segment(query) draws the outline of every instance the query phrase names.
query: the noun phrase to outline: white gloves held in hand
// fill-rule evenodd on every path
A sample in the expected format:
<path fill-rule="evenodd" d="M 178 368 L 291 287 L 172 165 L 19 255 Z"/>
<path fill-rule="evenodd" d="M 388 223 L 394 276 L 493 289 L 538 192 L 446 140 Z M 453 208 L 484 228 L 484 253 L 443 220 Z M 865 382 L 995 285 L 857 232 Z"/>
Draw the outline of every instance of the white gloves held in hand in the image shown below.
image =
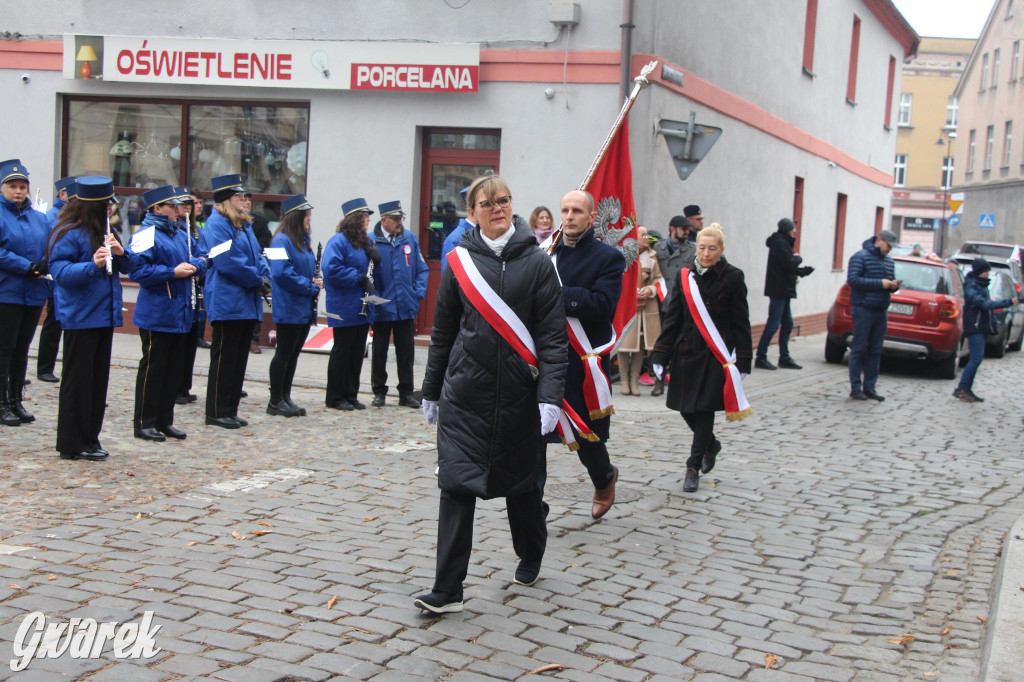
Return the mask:
<path fill-rule="evenodd" d="M 652 364 L 652 368 L 658 381 L 662 381 L 664 376 L 664 366 L 657 364 Z"/>
<path fill-rule="evenodd" d="M 429 425 L 437 425 L 438 412 L 437 401 L 422 399 L 422 409 L 425 419 Z"/>
<path fill-rule="evenodd" d="M 551 432 L 556 428 L 559 415 L 561 411 L 560 407 L 555 405 L 543 403 L 538 403 L 540 414 L 541 436 L 545 435 Z"/>

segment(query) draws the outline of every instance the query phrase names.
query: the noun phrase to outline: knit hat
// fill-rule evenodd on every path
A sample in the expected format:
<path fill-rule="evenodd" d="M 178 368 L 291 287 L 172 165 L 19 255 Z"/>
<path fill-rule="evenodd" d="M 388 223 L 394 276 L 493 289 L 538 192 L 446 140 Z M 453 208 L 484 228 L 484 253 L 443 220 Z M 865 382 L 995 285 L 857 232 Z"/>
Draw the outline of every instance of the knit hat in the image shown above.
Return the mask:
<path fill-rule="evenodd" d="M 795 223 L 791 219 L 787 218 L 781 218 L 777 224 L 778 228 L 778 232 L 784 233 L 788 233 L 791 231 L 796 229 Z"/>
<path fill-rule="evenodd" d="M 990 263 L 985 258 L 977 257 L 971 263 L 971 272 L 977 277 L 979 277 L 991 270 Z"/>

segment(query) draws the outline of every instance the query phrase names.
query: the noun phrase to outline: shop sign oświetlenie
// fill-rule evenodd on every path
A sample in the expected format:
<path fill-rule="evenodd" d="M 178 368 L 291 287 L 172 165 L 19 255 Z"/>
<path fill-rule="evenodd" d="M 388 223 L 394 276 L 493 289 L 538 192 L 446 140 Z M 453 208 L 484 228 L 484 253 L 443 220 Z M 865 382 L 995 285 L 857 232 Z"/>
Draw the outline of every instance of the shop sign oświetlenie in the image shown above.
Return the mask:
<path fill-rule="evenodd" d="M 178 84 L 318 89 L 435 92 L 477 92 L 479 85 L 479 45 L 468 44 L 351 42 L 108 36 L 64 34 L 63 75 L 67 79 Z"/>

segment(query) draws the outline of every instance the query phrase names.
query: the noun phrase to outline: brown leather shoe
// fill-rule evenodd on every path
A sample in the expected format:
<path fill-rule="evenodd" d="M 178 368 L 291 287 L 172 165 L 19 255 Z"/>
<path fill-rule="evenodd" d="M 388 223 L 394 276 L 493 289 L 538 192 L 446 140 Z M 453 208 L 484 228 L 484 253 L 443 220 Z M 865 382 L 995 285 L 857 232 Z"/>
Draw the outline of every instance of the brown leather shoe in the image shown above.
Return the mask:
<path fill-rule="evenodd" d="M 592 506 L 592 517 L 597 520 L 607 513 L 614 504 L 615 494 L 615 488 L 618 472 L 617 467 L 613 467 L 613 476 L 610 484 L 605 488 L 601 490 L 595 490 Z"/>
<path fill-rule="evenodd" d="M 699 485 L 699 472 L 694 468 L 687 468 L 684 479 L 683 492 L 697 492 Z"/>

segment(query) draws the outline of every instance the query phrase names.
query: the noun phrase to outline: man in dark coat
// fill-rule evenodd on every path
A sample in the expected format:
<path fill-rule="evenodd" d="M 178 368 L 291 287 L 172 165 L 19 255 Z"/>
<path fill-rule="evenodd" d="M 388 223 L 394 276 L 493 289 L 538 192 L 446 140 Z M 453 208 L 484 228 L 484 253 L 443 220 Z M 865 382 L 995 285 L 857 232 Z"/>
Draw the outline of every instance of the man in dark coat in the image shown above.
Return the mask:
<path fill-rule="evenodd" d="M 768 317 L 758 345 L 755 363 L 756 368 L 767 370 L 778 369 L 767 358 L 768 347 L 775 332 L 779 331 L 779 367 L 790 369 L 803 369 L 789 356 L 788 343 L 793 327 L 793 319 L 791 311 L 791 300 L 796 298 L 796 287 L 798 278 L 811 274 L 813 267 L 801 266 L 802 258 L 794 252 L 796 226 L 790 218 L 782 218 L 777 225 L 778 229 L 765 241 L 769 251 L 766 273 L 764 294 L 770 299 Z"/>
<path fill-rule="evenodd" d="M 677 215 L 670 220 L 668 230 L 670 239 L 657 241 L 653 247 L 655 252 L 662 275 L 666 283 L 666 295 L 660 306 L 663 321 L 665 312 L 670 304 L 673 290 L 673 283 L 679 280 L 681 271 L 685 267 L 692 267 L 696 253 L 695 243 L 689 239 L 691 223 L 685 216 Z M 651 396 L 660 396 L 664 391 L 664 380 L 656 378 Z"/>
<path fill-rule="evenodd" d="M 891 293 L 899 289 L 901 283 L 894 278 L 894 263 L 888 254 L 898 241 L 897 235 L 888 230 L 883 230 L 874 237 L 864 241 L 861 250 L 852 255 L 848 263 L 847 281 L 850 287 L 851 311 L 853 326 L 849 362 L 849 374 L 851 386 L 850 398 L 857 400 L 873 399 L 880 402 L 885 399 L 875 391 L 879 370 L 881 353 L 887 327 L 887 310 L 890 303 Z"/>
<path fill-rule="evenodd" d="M 592 227 L 596 214 L 593 197 L 587 192 L 576 190 L 566 194 L 561 203 L 562 238 L 553 254 L 562 288 L 565 315 L 579 320 L 593 348 L 610 342 L 614 331 L 612 323 L 622 288 L 622 278 L 625 267 L 624 257 L 616 248 L 598 240 Z M 595 489 L 592 507 L 592 518 L 601 518 L 613 505 L 618 469 L 611 464 L 606 445 L 609 434 L 611 408 L 607 414 L 591 414 L 584 397 L 584 365 L 578 353 L 571 349 L 568 356 L 568 369 L 565 386 L 565 398 L 600 440 L 596 443 L 581 438 L 577 454 L 587 470 Z M 607 378 L 610 372 L 610 358 L 606 355 L 601 358 L 601 368 Z"/>
<path fill-rule="evenodd" d="M 463 582 L 468 572 L 476 498 L 505 497 L 514 550 L 520 559 L 514 581 L 529 586 L 537 580 L 547 538 L 542 488 L 546 465 L 543 434 L 554 429 L 563 399 L 567 346 L 566 323 L 556 271 L 538 246 L 528 225 L 512 213 L 511 194 L 504 180 L 494 175 L 475 180 L 468 193 L 469 216 L 479 227 L 464 232 L 456 256 L 468 256 L 490 292 L 499 297 L 519 319 L 535 345 L 536 367 L 527 362 L 487 319 L 451 266 L 445 269 L 439 288 L 422 395 L 423 410 L 428 423 L 437 423 L 440 500 L 436 573 L 432 592 L 416 598 L 416 607 L 437 614 L 463 610 Z"/>

